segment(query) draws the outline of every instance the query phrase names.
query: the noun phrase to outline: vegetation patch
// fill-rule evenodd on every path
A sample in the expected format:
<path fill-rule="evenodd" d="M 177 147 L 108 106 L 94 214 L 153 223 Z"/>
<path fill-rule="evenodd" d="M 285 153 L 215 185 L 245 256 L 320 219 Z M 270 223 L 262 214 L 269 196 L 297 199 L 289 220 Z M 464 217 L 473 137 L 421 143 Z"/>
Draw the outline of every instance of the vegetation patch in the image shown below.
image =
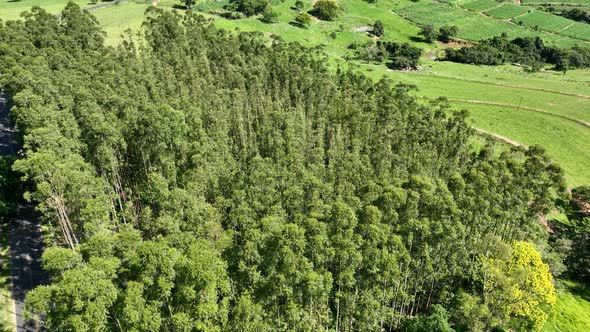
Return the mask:
<path fill-rule="evenodd" d="M 501 19 L 509 19 L 526 13 L 532 9 L 525 7 L 509 3 L 505 3 L 500 6 L 483 12 L 487 15 L 495 17 Z"/>
<path fill-rule="evenodd" d="M 545 33 L 529 28 L 505 22 L 489 17 L 482 16 L 478 13 L 462 9 L 439 3 L 418 3 L 394 9 L 396 12 L 419 25 L 433 24 L 435 27 L 445 25 L 451 22 L 459 28 L 459 32 L 458 37 L 468 40 L 474 41 L 489 38 L 503 34 L 513 38 L 527 36 L 531 37 L 542 36 L 545 41 L 550 44 L 562 47 L 570 47 L 578 45 L 585 47 L 590 47 L 581 41 L 565 36 Z M 555 16 L 559 19 L 565 19 L 560 17 Z"/>
<path fill-rule="evenodd" d="M 477 0 L 472 2 L 462 3 L 460 6 L 467 9 L 478 12 L 481 12 L 498 6 L 498 2 L 493 0 Z"/>

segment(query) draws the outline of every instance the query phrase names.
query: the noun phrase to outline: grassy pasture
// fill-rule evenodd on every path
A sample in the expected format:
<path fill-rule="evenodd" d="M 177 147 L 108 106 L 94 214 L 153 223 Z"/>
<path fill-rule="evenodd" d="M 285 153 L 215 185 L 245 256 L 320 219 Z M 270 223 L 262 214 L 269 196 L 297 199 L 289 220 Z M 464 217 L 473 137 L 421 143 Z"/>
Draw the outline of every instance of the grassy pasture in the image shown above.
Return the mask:
<path fill-rule="evenodd" d="M 409 20 L 419 25 L 431 24 L 439 26 L 451 23 L 459 27 L 459 37 L 467 40 L 474 41 L 500 35 L 505 32 L 510 38 L 529 36 L 540 36 L 549 44 L 556 45 L 562 47 L 571 47 L 577 45 L 590 47 L 590 44 L 583 41 L 564 36 L 534 30 L 534 29 L 505 22 L 489 17 L 482 16 L 481 14 L 460 8 L 438 3 L 417 3 L 394 8 L 394 11 Z"/>
<path fill-rule="evenodd" d="M 557 306 L 555 311 L 546 324 L 543 330 L 545 332 L 587 331 L 590 331 L 590 315 L 587 314 L 590 312 L 590 289 L 579 284 L 568 281 L 563 281 L 565 288 L 558 291 L 558 297 Z"/>
<path fill-rule="evenodd" d="M 477 1 L 473 1 L 461 4 L 461 7 L 474 11 L 481 12 L 498 6 L 498 2 L 497 2 L 493 0 L 475 0 Z"/>
<path fill-rule="evenodd" d="M 590 25 L 585 23 L 581 23 L 559 16 L 540 11 L 533 11 L 533 12 L 526 14 L 515 19 L 515 21 L 521 22 L 526 26 L 533 27 L 537 27 L 543 30 L 584 40 L 590 40 Z"/>
<path fill-rule="evenodd" d="M 580 39 L 589 40 L 590 40 L 590 24 L 575 22 L 570 25 L 559 32 L 561 34 L 569 36 Z"/>
<path fill-rule="evenodd" d="M 505 3 L 500 6 L 483 12 L 487 15 L 495 17 L 499 19 L 507 19 L 527 13 L 531 9 L 524 7 L 509 3 Z"/>
<path fill-rule="evenodd" d="M 69 0 L 17 0 L 19 1 L 11 0 L 0 0 L 0 19 L 5 20 L 11 20 L 18 19 L 23 11 L 27 11 L 31 9 L 32 6 L 40 6 L 50 13 L 55 14 L 59 13 L 65 6 Z M 85 7 L 90 5 L 90 2 L 86 0 L 71 0 L 80 6 Z"/>

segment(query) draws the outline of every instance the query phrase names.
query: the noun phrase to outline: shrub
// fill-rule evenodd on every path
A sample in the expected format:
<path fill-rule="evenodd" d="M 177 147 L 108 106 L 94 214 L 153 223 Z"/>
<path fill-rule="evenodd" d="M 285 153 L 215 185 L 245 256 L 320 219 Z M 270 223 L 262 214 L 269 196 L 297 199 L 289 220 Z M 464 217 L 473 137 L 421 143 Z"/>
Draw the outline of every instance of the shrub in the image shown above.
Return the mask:
<path fill-rule="evenodd" d="M 377 20 L 374 24 L 372 34 L 378 37 L 381 37 L 384 33 L 384 27 L 383 23 L 379 20 Z"/>
<path fill-rule="evenodd" d="M 301 12 L 296 16 L 295 21 L 301 25 L 305 27 L 309 25 L 311 23 L 312 17 L 308 14 L 304 12 Z"/>
<path fill-rule="evenodd" d="M 322 20 L 332 21 L 338 17 L 339 12 L 339 8 L 335 1 L 331 0 L 318 0 L 314 5 L 313 10 L 313 14 L 317 17 Z"/>
<path fill-rule="evenodd" d="M 265 9 L 262 16 L 261 21 L 265 23 L 274 23 L 278 22 L 278 14 L 275 10 L 274 11 L 270 5 L 265 8 Z"/>

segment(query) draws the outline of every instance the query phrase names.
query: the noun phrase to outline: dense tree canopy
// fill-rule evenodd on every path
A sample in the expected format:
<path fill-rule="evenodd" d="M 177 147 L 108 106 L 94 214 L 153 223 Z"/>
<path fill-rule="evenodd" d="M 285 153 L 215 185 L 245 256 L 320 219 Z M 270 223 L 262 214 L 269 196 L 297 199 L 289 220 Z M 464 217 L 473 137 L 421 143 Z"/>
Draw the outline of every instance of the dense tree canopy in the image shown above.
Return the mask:
<path fill-rule="evenodd" d="M 486 327 L 502 327 L 542 310 L 536 287 L 524 281 L 518 285 L 526 297 L 525 307 L 496 310 L 506 293 L 489 294 L 493 276 L 481 278 L 487 268 L 512 277 L 516 268 L 541 278 L 550 295 L 546 272 L 530 244 L 515 243 L 514 254 L 500 255 L 516 241 L 545 242 L 546 232 L 537 220 L 565 190 L 561 171 L 538 146 L 496 154 L 491 143 L 476 151 L 469 143 L 472 136 L 465 111 L 452 113 L 444 99 L 423 104 L 410 94 L 411 87 L 382 80 L 376 83 L 352 71 L 330 71 L 322 53 L 250 33 L 235 34 L 214 28 L 202 17 L 149 9 L 141 44 L 128 39 L 116 48 L 106 47 L 95 19 L 70 2 L 59 19 L 36 7 L 23 21 L 0 24 L 0 81 L 25 144 L 22 158 L 13 166 L 36 188 L 29 194 L 54 232 L 42 260 L 53 281 L 28 293 L 26 309 L 42 318 L 49 330 L 109 330 L 132 331 L 165 330 L 241 331 L 300 330 L 370 331 L 400 329 L 410 317 L 419 316 L 407 326 L 475 326 L 484 312 Z M 486 249 L 494 243 L 497 256 L 486 255 Z"/>
<path fill-rule="evenodd" d="M 590 67 L 590 51 L 577 46 L 570 49 L 562 49 L 543 45 L 543 40 L 539 37 L 520 37 L 510 40 L 505 36 L 499 36 L 480 41 L 478 45 L 464 47 L 457 49 L 445 49 L 445 60 L 456 62 L 485 65 L 498 65 L 511 62 L 529 66 L 534 70 L 539 69 L 547 63 L 555 65 L 555 68 L 559 70 L 566 70 L 569 68 L 583 68 Z"/>

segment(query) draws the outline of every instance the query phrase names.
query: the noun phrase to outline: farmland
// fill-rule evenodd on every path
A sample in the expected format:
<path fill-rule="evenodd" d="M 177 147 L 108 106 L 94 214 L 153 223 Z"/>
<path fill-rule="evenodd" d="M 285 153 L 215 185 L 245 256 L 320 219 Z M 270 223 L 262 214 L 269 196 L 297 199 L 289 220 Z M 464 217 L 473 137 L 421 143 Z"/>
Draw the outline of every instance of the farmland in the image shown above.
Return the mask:
<path fill-rule="evenodd" d="M 475 1 L 461 3 L 460 6 L 466 9 L 479 12 L 487 10 L 494 8 L 498 6 L 498 2 L 497 2 L 493 0 L 477 0 Z"/>
<path fill-rule="evenodd" d="M 559 16 L 539 11 L 533 11 L 533 12 L 517 17 L 515 21 L 531 28 L 540 29 L 562 35 L 583 40 L 590 40 L 590 25 L 585 23 L 581 23 Z"/>
<path fill-rule="evenodd" d="M 487 15 L 492 16 L 499 19 L 509 19 L 526 13 L 530 10 L 525 7 L 516 5 L 509 3 L 505 3 L 500 6 L 483 12 Z"/>
<path fill-rule="evenodd" d="M 583 41 L 564 36 L 540 32 L 534 29 L 535 25 L 531 27 L 520 26 L 488 17 L 483 17 L 477 12 L 438 3 L 418 3 L 405 6 L 396 7 L 395 12 L 415 23 L 419 25 L 432 24 L 436 26 L 441 26 L 450 22 L 459 27 L 459 37 L 471 41 L 475 41 L 486 38 L 490 38 L 504 33 L 512 38 L 527 36 L 540 36 L 550 44 L 556 45 L 562 47 L 570 47 L 576 45 L 590 46 Z"/>

